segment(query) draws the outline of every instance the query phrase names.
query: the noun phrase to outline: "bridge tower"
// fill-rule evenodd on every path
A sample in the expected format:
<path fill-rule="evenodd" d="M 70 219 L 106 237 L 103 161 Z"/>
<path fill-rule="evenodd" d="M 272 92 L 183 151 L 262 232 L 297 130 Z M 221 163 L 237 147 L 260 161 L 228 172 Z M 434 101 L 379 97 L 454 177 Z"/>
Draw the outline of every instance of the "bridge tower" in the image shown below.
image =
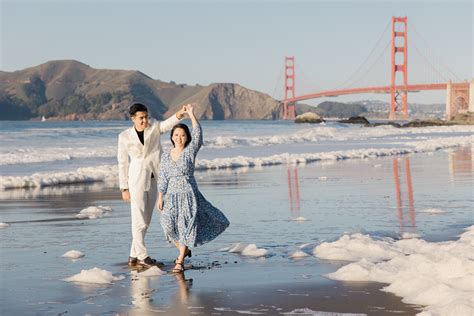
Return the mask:
<path fill-rule="evenodd" d="M 287 102 L 288 98 L 295 98 L 295 66 L 294 59 L 295 61 L 294 55 L 290 57 L 285 57 L 285 69 L 284 92 L 284 108 L 283 119 L 294 119 L 296 115 L 295 114 L 295 102 Z"/>
<path fill-rule="evenodd" d="M 451 81 L 447 83 L 447 89 L 446 112 L 446 118 L 448 121 L 458 114 L 472 112 L 474 112 L 474 79 L 469 83 L 452 83 Z"/>
<path fill-rule="evenodd" d="M 400 91 L 396 89 L 397 81 L 396 83 L 397 75 L 396 77 L 397 72 L 403 72 L 403 85 L 407 87 L 407 69 L 408 71 L 407 62 L 407 17 L 392 17 L 392 37 L 391 60 L 391 89 L 390 110 L 389 119 L 392 120 L 396 118 L 396 114 L 401 111 L 402 117 L 406 119 L 408 118 L 407 98 L 408 94 L 407 90 Z M 403 56 L 403 63 L 397 65 L 397 53 L 401 53 Z M 402 38 L 401 43 L 397 38 Z M 400 46 L 396 44 L 404 44 Z M 403 27 L 399 27 L 400 24 Z M 400 98 L 400 93 L 401 95 L 401 101 Z"/>

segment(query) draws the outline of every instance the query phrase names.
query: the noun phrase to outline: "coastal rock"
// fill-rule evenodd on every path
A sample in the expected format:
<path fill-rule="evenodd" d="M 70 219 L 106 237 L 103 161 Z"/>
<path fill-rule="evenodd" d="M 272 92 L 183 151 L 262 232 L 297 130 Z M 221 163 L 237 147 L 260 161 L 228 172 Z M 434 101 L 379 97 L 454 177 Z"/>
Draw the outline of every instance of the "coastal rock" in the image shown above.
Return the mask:
<path fill-rule="evenodd" d="M 343 120 L 339 120 L 336 122 L 343 123 L 356 124 L 360 124 L 369 125 L 370 124 L 368 120 L 365 117 L 361 116 L 353 116 L 348 119 Z"/>
<path fill-rule="evenodd" d="M 322 117 L 315 113 L 311 112 L 307 112 L 297 116 L 295 119 L 295 123 L 320 123 L 325 121 L 322 118 Z"/>

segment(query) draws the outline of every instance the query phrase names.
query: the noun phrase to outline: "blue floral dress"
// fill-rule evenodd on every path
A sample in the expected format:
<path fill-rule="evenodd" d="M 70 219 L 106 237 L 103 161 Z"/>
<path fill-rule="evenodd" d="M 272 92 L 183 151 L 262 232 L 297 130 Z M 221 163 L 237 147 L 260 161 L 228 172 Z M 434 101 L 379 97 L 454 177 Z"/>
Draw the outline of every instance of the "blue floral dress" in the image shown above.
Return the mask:
<path fill-rule="evenodd" d="M 176 162 L 172 160 L 170 151 L 163 154 L 160 165 L 160 171 L 158 184 L 159 192 L 162 192 L 164 196 L 164 205 L 160 221 L 167 240 L 171 242 L 178 241 L 187 246 L 197 246 L 208 242 L 214 239 L 222 233 L 230 224 L 228 220 L 224 214 L 205 199 L 199 190 L 197 183 L 194 177 L 195 158 L 203 142 L 201 126 L 199 124 L 192 131 L 191 135 L 192 137 L 191 141 L 181 154 Z"/>

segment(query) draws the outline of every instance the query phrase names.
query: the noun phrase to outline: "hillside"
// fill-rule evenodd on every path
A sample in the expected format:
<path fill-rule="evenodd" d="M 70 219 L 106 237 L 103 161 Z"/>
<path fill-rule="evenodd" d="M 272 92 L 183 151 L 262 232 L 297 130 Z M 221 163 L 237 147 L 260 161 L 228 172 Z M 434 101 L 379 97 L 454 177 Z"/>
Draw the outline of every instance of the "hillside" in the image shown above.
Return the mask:
<path fill-rule="evenodd" d="M 178 109 L 181 104 L 192 102 L 198 103 L 196 111 L 200 119 L 217 120 L 242 119 L 275 119 L 281 116 L 279 103 L 268 95 L 245 88 L 237 84 L 227 83 L 217 83 L 206 86 L 191 86 L 183 84 L 169 83 L 153 79 L 138 71 L 96 69 L 74 60 L 62 60 L 60 61 L 51 61 L 41 65 L 13 72 L 0 72 L 0 120 L 25 120 L 44 116 L 49 119 L 74 119 L 93 120 L 126 119 L 129 106 L 134 102 L 141 102 L 148 105 L 151 116 L 161 119 L 169 116 Z"/>

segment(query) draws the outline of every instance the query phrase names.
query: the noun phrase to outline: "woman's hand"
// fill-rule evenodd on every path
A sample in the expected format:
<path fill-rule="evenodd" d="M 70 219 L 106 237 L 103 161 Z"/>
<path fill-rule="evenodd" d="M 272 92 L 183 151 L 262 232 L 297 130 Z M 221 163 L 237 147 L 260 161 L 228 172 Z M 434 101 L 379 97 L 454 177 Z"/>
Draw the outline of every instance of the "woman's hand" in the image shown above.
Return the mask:
<path fill-rule="evenodd" d="M 188 105 L 187 103 L 184 107 L 185 113 L 187 113 L 189 115 L 193 114 L 194 106 L 194 104 L 190 103 Z"/>
<path fill-rule="evenodd" d="M 163 207 L 164 203 L 163 200 L 163 196 L 160 192 L 160 194 L 158 198 L 157 204 L 157 208 L 161 211 L 163 211 Z"/>

